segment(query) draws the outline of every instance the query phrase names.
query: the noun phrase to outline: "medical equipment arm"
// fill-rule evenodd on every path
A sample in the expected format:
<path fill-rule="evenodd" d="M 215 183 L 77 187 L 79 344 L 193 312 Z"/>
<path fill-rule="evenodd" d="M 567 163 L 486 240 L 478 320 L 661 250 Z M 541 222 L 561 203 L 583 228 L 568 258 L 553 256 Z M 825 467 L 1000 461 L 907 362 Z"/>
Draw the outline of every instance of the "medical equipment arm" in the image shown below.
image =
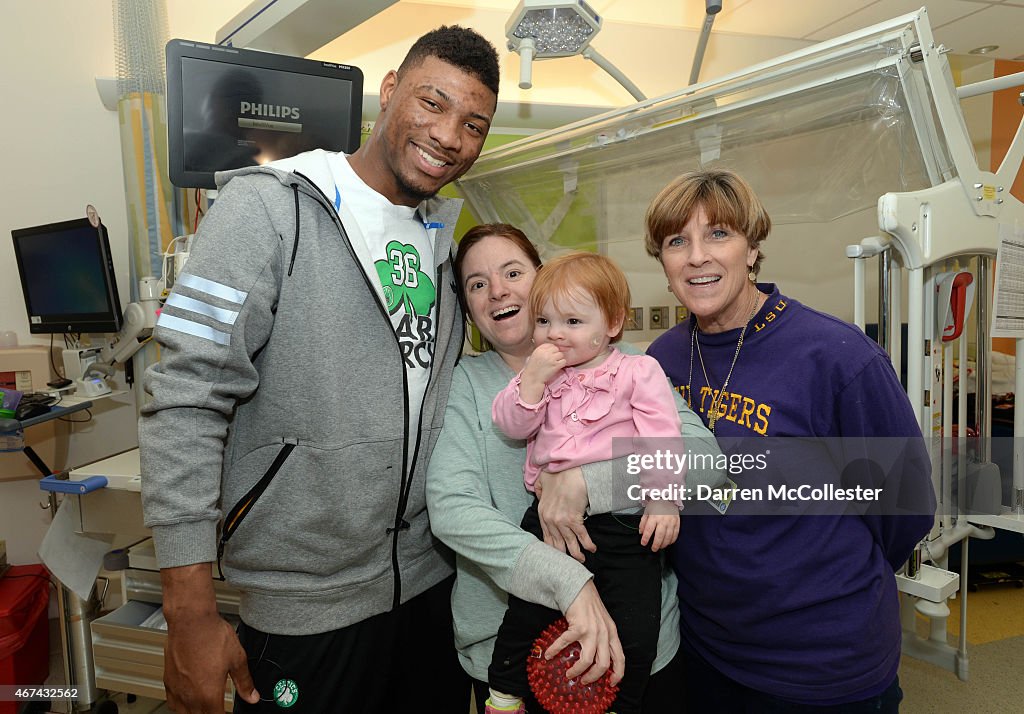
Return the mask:
<path fill-rule="evenodd" d="M 139 351 L 149 338 L 155 326 L 159 307 L 159 291 L 158 282 L 155 278 L 147 277 L 140 280 L 140 301 L 130 303 L 124 311 L 122 328 L 108 345 L 102 348 L 100 362 L 110 365 L 123 364 Z"/>

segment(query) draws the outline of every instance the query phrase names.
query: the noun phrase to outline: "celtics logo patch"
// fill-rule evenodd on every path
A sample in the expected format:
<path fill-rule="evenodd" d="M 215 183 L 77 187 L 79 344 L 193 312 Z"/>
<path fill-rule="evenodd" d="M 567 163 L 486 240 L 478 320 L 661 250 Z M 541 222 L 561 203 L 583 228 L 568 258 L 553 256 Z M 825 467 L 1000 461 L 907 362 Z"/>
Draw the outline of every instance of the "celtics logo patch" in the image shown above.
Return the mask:
<path fill-rule="evenodd" d="M 429 275 L 421 270 L 421 262 L 419 253 L 415 247 L 392 240 L 386 247 L 387 259 L 376 261 L 375 265 L 389 313 L 393 314 L 403 307 L 407 314 L 420 316 L 429 315 L 434 305 L 436 297 L 435 287 Z"/>
<path fill-rule="evenodd" d="M 275 703 L 280 707 L 285 708 L 289 708 L 297 702 L 299 694 L 297 685 L 292 679 L 281 679 L 274 685 L 273 695 Z"/>

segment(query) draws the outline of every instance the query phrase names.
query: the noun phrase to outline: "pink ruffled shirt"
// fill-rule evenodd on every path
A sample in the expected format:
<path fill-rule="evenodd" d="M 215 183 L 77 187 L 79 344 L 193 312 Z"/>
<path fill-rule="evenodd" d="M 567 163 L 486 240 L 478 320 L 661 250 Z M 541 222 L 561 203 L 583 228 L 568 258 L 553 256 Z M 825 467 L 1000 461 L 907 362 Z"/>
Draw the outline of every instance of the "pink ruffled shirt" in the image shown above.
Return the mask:
<path fill-rule="evenodd" d="M 647 355 L 625 355 L 614 348 L 608 358 L 598 366 L 582 371 L 568 366 L 546 386 L 541 401 L 536 404 L 525 404 L 520 397 L 521 372 L 496 397 L 492 406 L 492 419 L 509 438 L 528 439 L 524 479 L 527 489 L 533 492 L 540 470 L 555 472 L 635 452 L 631 440 L 637 438 L 672 438 L 671 448 L 678 449 L 681 445 L 679 416 L 666 376 L 657 361 Z M 664 487 L 665 474 L 656 475 L 651 471 L 641 471 L 639 484 L 644 488 Z M 674 478 L 682 485 L 682 473 Z M 613 445 L 613 439 L 623 439 Z"/>

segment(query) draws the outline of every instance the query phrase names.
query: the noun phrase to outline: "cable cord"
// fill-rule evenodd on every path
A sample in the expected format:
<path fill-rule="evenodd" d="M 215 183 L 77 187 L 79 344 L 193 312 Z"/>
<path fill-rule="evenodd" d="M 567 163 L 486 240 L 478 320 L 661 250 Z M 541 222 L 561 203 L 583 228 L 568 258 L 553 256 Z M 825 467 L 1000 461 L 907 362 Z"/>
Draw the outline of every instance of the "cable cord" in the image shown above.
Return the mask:
<path fill-rule="evenodd" d="M 0 582 L 7 579 L 32 578 L 37 578 L 45 580 L 56 589 L 57 583 L 51 576 L 38 574 L 39 573 L 28 573 L 26 574 L 17 574 L 19 575 L 5 574 L 0 577 Z"/>
<path fill-rule="evenodd" d="M 62 379 L 66 379 L 65 375 L 62 371 L 58 370 L 53 358 L 53 351 L 54 333 L 51 333 L 50 338 L 49 356 L 50 364 L 54 374 Z"/>
<path fill-rule="evenodd" d="M 191 232 L 195 233 L 198 227 L 199 219 L 202 213 L 200 206 L 200 201 L 201 189 L 197 187 L 195 197 L 196 208 L 195 215 L 193 231 Z"/>
<path fill-rule="evenodd" d="M 84 419 L 75 419 L 68 417 L 58 417 L 57 419 L 64 422 L 73 424 L 80 423 L 86 423 L 92 421 L 93 417 L 91 409 L 87 408 L 82 410 L 88 417 Z"/>

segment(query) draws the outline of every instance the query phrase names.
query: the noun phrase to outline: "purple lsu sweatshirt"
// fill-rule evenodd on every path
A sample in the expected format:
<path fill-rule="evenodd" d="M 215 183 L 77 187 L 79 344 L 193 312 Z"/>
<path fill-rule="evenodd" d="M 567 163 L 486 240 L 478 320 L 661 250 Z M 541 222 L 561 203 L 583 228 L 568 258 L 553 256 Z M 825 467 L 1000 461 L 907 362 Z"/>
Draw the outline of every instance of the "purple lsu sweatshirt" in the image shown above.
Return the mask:
<path fill-rule="evenodd" d="M 672 556 L 679 580 L 682 637 L 686 645 L 725 675 L 750 688 L 798 703 L 828 705 L 857 701 L 879 694 L 894 680 L 899 662 L 901 630 L 894 573 L 932 526 L 934 507 L 929 461 L 912 408 L 885 352 L 854 326 L 781 295 L 773 284 L 760 285 L 769 298 L 748 326 L 716 424 L 717 437 L 913 437 L 897 469 L 901 482 L 916 487 L 928 504 L 911 515 L 746 515 L 733 508 L 723 516 L 701 508 L 684 509 L 678 543 Z M 709 410 L 734 358 L 740 330 L 699 335 L 703 368 L 697 355 L 690 364 L 691 334 L 696 324 L 692 317 L 662 335 L 649 348 L 676 387 L 707 424 Z"/>

